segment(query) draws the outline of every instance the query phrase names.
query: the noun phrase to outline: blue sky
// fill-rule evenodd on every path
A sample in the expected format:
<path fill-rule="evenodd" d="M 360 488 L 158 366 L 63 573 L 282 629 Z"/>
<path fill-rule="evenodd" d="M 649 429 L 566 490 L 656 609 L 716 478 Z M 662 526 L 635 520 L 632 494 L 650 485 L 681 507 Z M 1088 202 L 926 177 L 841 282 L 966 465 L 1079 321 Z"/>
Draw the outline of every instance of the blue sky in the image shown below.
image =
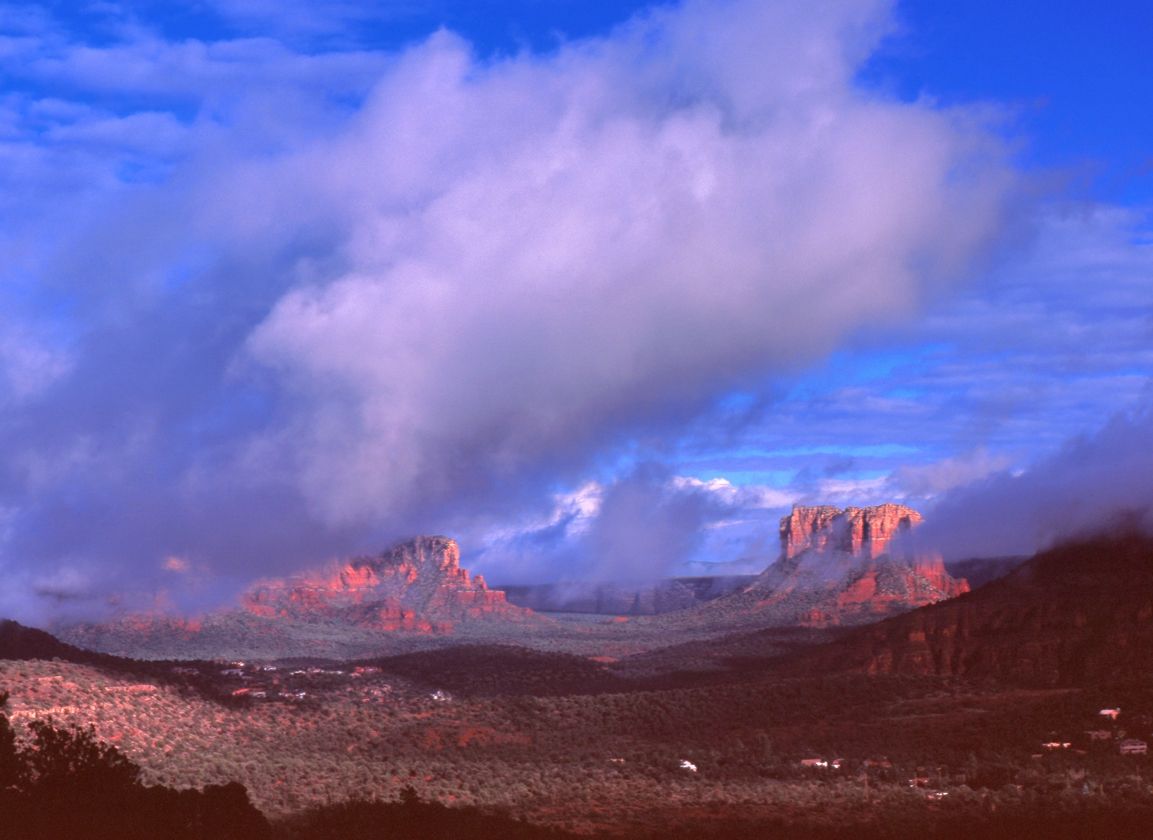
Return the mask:
<path fill-rule="evenodd" d="M 1070 452 L 1089 439 L 1099 457 L 1145 420 L 1153 368 L 1153 92 L 1153 13 L 1145 4 L 724 0 L 715 3 L 439 2 L 199 2 L 0 3 L 0 565 L 17 584 L 0 611 L 33 612 L 45 603 L 97 604 L 106 592 L 137 588 L 189 604 L 212 600 L 247 581 L 427 530 L 458 534 L 477 568 L 498 579 L 661 574 L 712 569 L 759 570 L 775 555 L 775 519 L 792 503 L 866 504 L 897 499 L 939 514 L 941 550 L 1020 550 L 1021 540 L 967 547 L 981 487 L 1003 500 L 1026 476 L 1072 474 Z M 1055 536 L 1045 516 L 1000 504 L 1036 545 Z M 1121 492 L 1068 491 L 1141 508 L 1148 489 L 1122 483 Z M 1074 497 L 1049 506 L 1082 511 Z"/>
<path fill-rule="evenodd" d="M 884 54 L 876 59 L 871 72 L 906 96 L 928 95 L 946 103 L 985 100 L 1010 109 L 1023 147 L 1023 159 L 1027 164 L 1066 173 L 1070 195 L 1119 203 L 1147 204 L 1153 191 L 1149 120 L 1143 118 L 1153 103 L 1153 94 L 1144 82 L 1153 66 L 1146 43 L 1153 26 L 1153 9 L 1139 1 L 1096 4 L 1073 0 L 1049 3 L 1030 1 L 1009 4 L 980 0 L 944 4 L 923 0 L 911 0 L 898 5 L 904 29 Z"/>

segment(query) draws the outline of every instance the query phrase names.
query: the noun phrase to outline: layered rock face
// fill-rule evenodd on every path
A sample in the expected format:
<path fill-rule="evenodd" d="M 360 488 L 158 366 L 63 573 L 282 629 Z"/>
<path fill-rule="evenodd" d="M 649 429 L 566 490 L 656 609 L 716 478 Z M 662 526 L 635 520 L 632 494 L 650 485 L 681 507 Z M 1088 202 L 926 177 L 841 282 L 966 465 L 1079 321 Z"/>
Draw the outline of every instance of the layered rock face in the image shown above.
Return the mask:
<path fill-rule="evenodd" d="M 397 545 L 377 557 L 361 557 L 322 571 L 260 582 L 242 597 L 244 607 L 253 615 L 309 622 L 337 620 L 387 631 L 447 633 L 458 623 L 489 620 L 524 621 L 532 617 L 532 611 L 508 603 L 503 591 L 489 589 L 483 577 L 460 567 L 460 550 L 455 540 L 442 536 L 422 537 Z"/>
<path fill-rule="evenodd" d="M 948 599 L 968 591 L 967 582 L 950 577 L 939 556 L 915 553 L 894 540 L 923 521 L 919 512 L 902 505 L 888 503 L 872 507 L 839 509 L 830 506 L 796 507 L 780 523 L 781 555 L 777 562 L 771 566 L 746 590 L 761 597 L 759 607 L 792 616 L 793 623 L 811 626 L 825 626 L 861 622 Z"/>
<path fill-rule="evenodd" d="M 892 539 L 898 534 L 922 522 L 923 518 L 918 512 L 904 505 L 887 503 L 867 508 L 849 507 L 843 510 L 830 506 L 794 506 L 791 514 L 781 519 L 780 528 L 782 557 L 788 561 L 806 551 L 840 551 L 859 557 L 875 558 L 887 553 Z"/>

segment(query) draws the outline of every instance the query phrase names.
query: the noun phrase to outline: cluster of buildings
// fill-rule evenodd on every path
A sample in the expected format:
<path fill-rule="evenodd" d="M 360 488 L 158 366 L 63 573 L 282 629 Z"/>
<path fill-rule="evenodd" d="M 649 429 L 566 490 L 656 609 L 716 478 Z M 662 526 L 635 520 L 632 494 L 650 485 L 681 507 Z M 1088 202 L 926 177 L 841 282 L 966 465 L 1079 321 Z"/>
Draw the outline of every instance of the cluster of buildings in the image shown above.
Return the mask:
<path fill-rule="evenodd" d="M 301 702 L 311 697 L 307 688 L 315 688 L 315 680 L 362 680 L 380 675 L 382 671 L 378 666 L 357 666 L 350 670 L 313 666 L 291 669 L 269 664 L 258 665 L 238 660 L 217 665 L 214 669 L 190 666 L 174 666 L 171 673 L 187 676 L 209 676 L 213 678 L 223 678 L 226 682 L 239 681 L 241 685 L 229 688 L 227 692 L 230 697 L 256 700 Z M 364 689 L 366 695 L 381 699 L 392 692 L 392 685 L 375 681 Z"/>
<path fill-rule="evenodd" d="M 1115 744 L 1118 754 L 1131 756 L 1148 754 L 1148 743 L 1137 738 L 1127 737 L 1126 731 L 1115 726 L 1122 714 L 1121 707 L 1109 707 L 1098 710 L 1097 717 L 1103 722 L 1108 721 L 1109 729 L 1099 725 L 1096 729 L 1085 730 L 1084 734 L 1089 745 L 1100 745 Z M 1085 755 L 1085 750 L 1075 749 L 1073 741 L 1056 738 L 1042 742 L 1040 746 L 1044 752 L 1054 752 L 1068 750 Z"/>

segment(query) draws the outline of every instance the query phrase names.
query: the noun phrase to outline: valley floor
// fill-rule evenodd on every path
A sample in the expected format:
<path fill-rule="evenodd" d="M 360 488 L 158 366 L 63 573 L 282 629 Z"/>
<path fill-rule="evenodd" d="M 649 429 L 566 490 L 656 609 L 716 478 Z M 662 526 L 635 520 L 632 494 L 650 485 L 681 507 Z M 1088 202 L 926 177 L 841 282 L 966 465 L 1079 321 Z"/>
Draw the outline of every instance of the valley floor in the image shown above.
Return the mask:
<path fill-rule="evenodd" d="M 1068 689 L 1029 690 L 925 678 L 853 677 L 744 681 L 662 690 L 615 689 L 609 684 L 567 688 L 561 695 L 538 683 L 541 663 L 530 657 L 518 679 L 516 657 L 498 649 L 504 688 L 494 687 L 482 652 L 468 650 L 433 661 L 445 680 L 340 664 L 218 666 L 215 695 L 166 679 L 114 676 L 93 667 L 58 661 L 0 661 L 0 690 L 10 691 L 9 715 L 19 732 L 33 718 L 95 728 L 98 735 L 144 768 L 148 780 L 181 788 L 238 780 L 263 812 L 280 818 L 320 804 L 357 799 L 394 800 L 410 786 L 427 801 L 501 808 L 530 821 L 583 833 L 604 830 L 635 837 L 693 820 L 708 824 L 733 818 L 830 828 L 845 820 L 859 826 L 916 825 L 962 815 L 973 818 L 1045 807 L 1077 811 L 1092 803 L 1108 803 L 1112 810 L 1153 807 L 1153 766 L 1146 755 L 1118 755 L 1119 724 L 1109 724 L 1109 740 L 1087 741 L 1101 703 L 1113 702 L 1126 708 L 1129 731 L 1153 723 L 1153 694 L 1137 686 L 1107 694 Z M 1057 737 L 1076 745 L 1053 752 L 1040 745 Z"/>

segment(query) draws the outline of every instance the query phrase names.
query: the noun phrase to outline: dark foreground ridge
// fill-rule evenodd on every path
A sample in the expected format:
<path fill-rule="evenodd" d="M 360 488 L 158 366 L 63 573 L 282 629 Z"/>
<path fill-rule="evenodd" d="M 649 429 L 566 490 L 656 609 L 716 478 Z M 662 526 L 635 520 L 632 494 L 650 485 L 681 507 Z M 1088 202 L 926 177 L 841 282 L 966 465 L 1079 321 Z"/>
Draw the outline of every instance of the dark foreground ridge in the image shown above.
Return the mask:
<path fill-rule="evenodd" d="M 1076 541 L 1041 553 L 1007 575 L 963 596 L 849 632 L 833 643 L 801 653 L 791 665 L 808 672 L 924 675 L 995 679 L 1020 684 L 1060 687 L 1137 683 L 1153 677 L 1153 539 L 1139 532 Z"/>
<path fill-rule="evenodd" d="M 238 784 L 209 785 L 200 790 L 180 790 L 141 783 L 141 769 L 112 747 L 97 740 L 91 730 L 63 730 L 44 722 L 32 723 L 33 742 L 20 745 L 3 710 L 8 696 L 0 693 L 0 831 L 6 840 L 365 840 L 497 840 L 569 840 L 581 836 L 558 828 L 534 825 L 496 811 L 426 802 L 408 785 L 394 802 L 357 800 L 311 808 L 272 823 L 251 804 L 246 788 Z M 1006 814 L 987 809 L 946 810 L 907 806 L 887 813 L 885 819 L 798 825 L 785 814 L 756 819 L 724 813 L 700 814 L 687 823 L 650 830 L 635 825 L 618 832 L 597 832 L 596 836 L 656 840 L 759 840 L 766 837 L 817 840 L 900 840 L 904 838 L 1041 838 L 1145 838 L 1153 829 L 1153 803 L 1147 799 L 1122 802 L 1064 800 L 1056 809 L 1051 802 L 1025 802 Z"/>

